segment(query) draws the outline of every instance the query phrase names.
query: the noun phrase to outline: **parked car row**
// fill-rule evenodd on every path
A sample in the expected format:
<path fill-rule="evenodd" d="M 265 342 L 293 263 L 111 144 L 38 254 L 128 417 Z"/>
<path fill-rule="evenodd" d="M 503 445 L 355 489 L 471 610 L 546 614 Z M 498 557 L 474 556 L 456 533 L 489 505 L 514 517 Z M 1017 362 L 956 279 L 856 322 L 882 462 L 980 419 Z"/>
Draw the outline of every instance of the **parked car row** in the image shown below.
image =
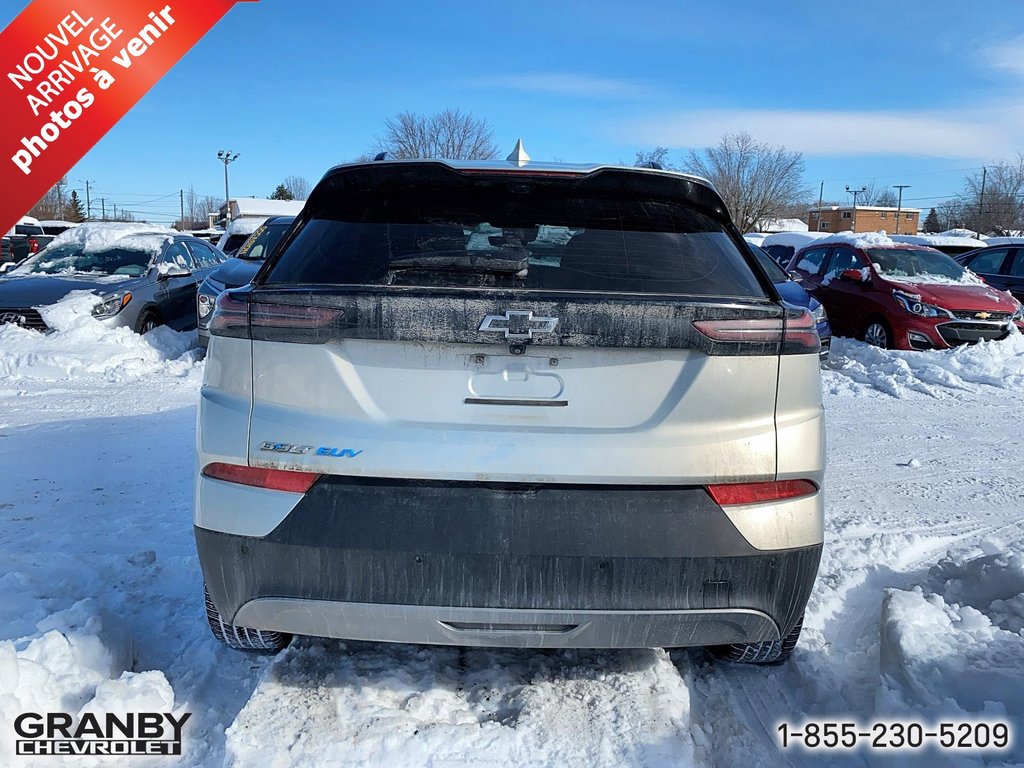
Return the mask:
<path fill-rule="evenodd" d="M 897 241 L 880 234 L 841 233 L 811 239 L 809 244 L 795 251 L 785 269 L 800 279 L 803 287 L 826 307 L 834 334 L 858 338 L 876 346 L 908 350 L 943 349 L 966 343 L 1005 338 L 1014 323 L 1024 331 L 1024 308 L 1016 298 L 1001 288 L 1024 286 L 1024 280 L 1014 276 L 1023 270 L 1015 248 L 986 248 L 964 254 L 959 262 L 934 248 Z M 980 269 L 990 270 L 983 278 L 974 273 Z"/>
<path fill-rule="evenodd" d="M 224 254 L 205 241 L 170 230 L 148 225 L 116 223 L 88 223 L 59 234 L 50 245 L 0 278 L 0 324 L 13 323 L 45 332 L 47 326 L 37 307 L 58 302 L 73 291 L 90 290 L 99 295 L 92 314 L 107 325 L 129 327 L 143 334 L 161 324 L 179 330 L 194 328 L 196 323 L 195 300 L 197 284 L 225 260 Z"/>

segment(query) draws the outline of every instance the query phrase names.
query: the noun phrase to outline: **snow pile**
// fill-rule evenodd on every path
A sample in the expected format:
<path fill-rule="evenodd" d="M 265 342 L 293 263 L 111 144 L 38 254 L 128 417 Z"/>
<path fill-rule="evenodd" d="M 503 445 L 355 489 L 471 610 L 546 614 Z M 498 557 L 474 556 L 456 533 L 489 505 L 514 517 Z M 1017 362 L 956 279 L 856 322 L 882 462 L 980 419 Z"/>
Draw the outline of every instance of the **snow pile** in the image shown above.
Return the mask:
<path fill-rule="evenodd" d="M 99 375 L 110 381 L 123 381 L 161 370 L 172 375 L 183 375 L 195 368 L 198 357 L 194 333 L 179 333 L 165 327 L 159 327 L 143 337 L 126 327 L 109 327 L 92 317 L 92 308 L 100 301 L 96 295 L 87 291 L 75 291 L 56 304 L 38 308 L 51 332 L 44 334 L 10 324 L 0 326 L 0 378 L 54 381 L 85 375 Z"/>
<path fill-rule="evenodd" d="M 910 392 L 917 392 L 934 397 L 946 397 L 959 390 L 975 391 L 981 385 L 1024 392 L 1024 337 L 1014 326 L 1009 337 L 1001 341 L 987 342 L 945 350 L 919 351 L 886 350 L 846 338 L 833 337 L 829 362 L 823 373 L 825 392 L 832 394 L 861 394 L 867 389 L 874 389 L 896 397 L 904 397 Z"/>
<path fill-rule="evenodd" d="M 76 718 L 87 711 L 97 715 L 113 713 L 122 718 L 129 712 L 174 712 L 174 692 L 162 672 L 133 673 L 134 657 L 132 639 L 121 622 L 99 610 L 92 599 L 85 599 L 38 623 L 35 636 L 0 642 L 0 764 L 26 766 L 64 764 L 82 764 L 82 758 L 68 757 L 62 762 L 55 757 L 31 758 L 14 756 L 14 719 L 26 712 L 67 712 Z"/>
<path fill-rule="evenodd" d="M 142 250 L 152 252 L 155 256 L 159 253 L 165 240 L 178 234 L 176 231 L 156 225 L 147 224 L 96 222 L 79 225 L 60 234 L 51 242 L 50 247 L 65 245 L 78 246 L 84 253 L 92 253 L 106 250 L 115 246 Z"/>
<path fill-rule="evenodd" d="M 668 655 L 662 651 L 564 651 L 499 650 L 311 641 L 294 644 L 279 655 L 256 691 L 227 732 L 227 765 L 311 765 L 332 764 L 350 766 L 550 766 L 693 765 L 694 745 L 689 732 L 690 691 Z"/>
<path fill-rule="evenodd" d="M 967 236 L 935 235 L 892 235 L 890 239 L 899 243 L 935 247 L 948 246 L 982 248 L 988 246 L 987 242 L 975 239 L 973 235 Z"/>
<path fill-rule="evenodd" d="M 931 569 L 927 583 L 909 590 L 887 589 L 883 603 L 879 660 L 882 676 L 876 699 L 878 709 L 896 714 L 911 714 L 919 719 L 945 720 L 982 717 L 1011 723 L 1011 729 L 1017 730 L 1024 715 L 1024 601 L 1024 547 L 1020 542 L 1009 546 L 991 537 L 965 552 L 948 556 Z M 1018 738 L 1012 758 L 1024 759 L 1024 743 Z"/>
<path fill-rule="evenodd" d="M 805 231 L 803 232 L 785 232 L 769 234 L 763 240 L 760 246 L 765 247 L 773 245 L 789 246 L 798 249 L 802 248 L 813 242 L 817 242 L 829 236 L 828 233 L 811 231 Z"/>
<path fill-rule="evenodd" d="M 846 244 L 855 248 L 892 247 L 897 244 L 883 232 L 867 232 L 863 233 L 847 232 L 829 234 L 819 240 L 815 244 Z"/>

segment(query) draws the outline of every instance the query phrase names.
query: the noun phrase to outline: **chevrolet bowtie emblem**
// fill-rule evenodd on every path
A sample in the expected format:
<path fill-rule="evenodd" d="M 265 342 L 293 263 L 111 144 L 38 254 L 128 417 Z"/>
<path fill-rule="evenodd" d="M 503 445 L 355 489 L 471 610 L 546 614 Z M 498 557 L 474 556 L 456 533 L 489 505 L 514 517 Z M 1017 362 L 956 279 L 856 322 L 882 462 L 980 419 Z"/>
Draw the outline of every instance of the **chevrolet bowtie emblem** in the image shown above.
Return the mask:
<path fill-rule="evenodd" d="M 553 333 L 560 318 L 550 317 L 535 317 L 532 311 L 514 310 L 508 310 L 502 315 L 489 315 L 484 318 L 477 331 L 486 332 L 503 332 L 506 339 L 513 340 L 531 340 L 536 335 Z"/>
<path fill-rule="evenodd" d="M 991 313 L 982 311 L 984 312 L 979 312 L 975 314 L 975 318 L 983 320 L 991 317 Z"/>

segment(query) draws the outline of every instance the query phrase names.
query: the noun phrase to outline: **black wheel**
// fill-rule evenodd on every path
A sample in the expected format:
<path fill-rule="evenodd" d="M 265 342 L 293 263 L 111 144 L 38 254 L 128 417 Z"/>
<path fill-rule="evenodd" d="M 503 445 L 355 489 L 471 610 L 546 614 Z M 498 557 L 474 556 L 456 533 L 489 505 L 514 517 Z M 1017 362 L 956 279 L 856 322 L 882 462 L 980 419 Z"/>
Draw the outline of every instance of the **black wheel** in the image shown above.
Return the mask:
<path fill-rule="evenodd" d="M 208 591 L 204 584 L 204 593 L 207 617 L 213 635 L 220 641 L 232 648 L 237 650 L 261 652 L 276 652 L 285 648 L 291 642 L 291 635 L 281 632 L 260 630 L 231 624 L 224 619 L 213 603 Z"/>
<path fill-rule="evenodd" d="M 141 335 L 148 333 L 161 324 L 159 316 L 151 310 L 147 310 L 141 314 L 136 323 L 135 331 Z"/>
<path fill-rule="evenodd" d="M 886 349 L 891 348 L 892 342 L 892 335 L 887 325 L 881 320 L 876 318 L 869 321 L 863 330 L 862 338 L 865 342 L 874 346 Z"/>
<path fill-rule="evenodd" d="M 781 665 L 789 659 L 797 643 L 802 628 L 803 616 L 801 616 L 792 630 L 786 637 L 779 640 L 750 643 L 741 643 L 719 646 L 713 646 L 708 649 L 717 659 L 733 663 L 772 665 Z"/>

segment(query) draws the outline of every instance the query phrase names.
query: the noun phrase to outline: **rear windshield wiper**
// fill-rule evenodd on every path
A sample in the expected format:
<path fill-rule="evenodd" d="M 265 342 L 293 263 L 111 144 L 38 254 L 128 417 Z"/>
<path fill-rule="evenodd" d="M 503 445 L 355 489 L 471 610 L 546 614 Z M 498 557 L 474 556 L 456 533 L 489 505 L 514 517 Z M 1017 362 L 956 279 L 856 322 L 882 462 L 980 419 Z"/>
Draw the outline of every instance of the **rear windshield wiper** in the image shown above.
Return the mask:
<path fill-rule="evenodd" d="M 468 254 L 464 252 L 442 253 L 393 258 L 388 265 L 389 270 L 396 271 L 418 270 L 423 271 L 454 272 L 513 275 L 521 277 L 525 276 L 528 270 L 528 255 L 516 254 L 517 258 L 505 258 L 494 256 Z"/>

